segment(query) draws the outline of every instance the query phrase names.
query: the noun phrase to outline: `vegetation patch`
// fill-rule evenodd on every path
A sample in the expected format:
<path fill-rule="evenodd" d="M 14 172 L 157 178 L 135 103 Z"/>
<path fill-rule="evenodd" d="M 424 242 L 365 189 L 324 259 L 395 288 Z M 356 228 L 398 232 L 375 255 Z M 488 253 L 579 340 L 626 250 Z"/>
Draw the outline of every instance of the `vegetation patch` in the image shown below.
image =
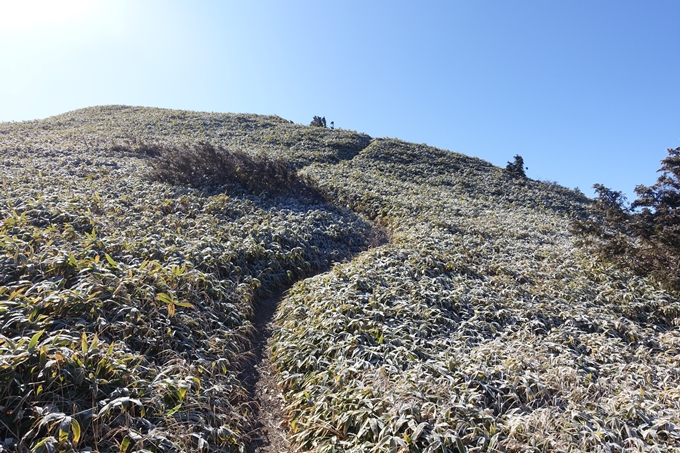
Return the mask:
<path fill-rule="evenodd" d="M 318 200 L 286 194 L 266 197 L 197 190 L 182 181 L 154 182 L 144 178 L 148 162 L 168 150 L 164 144 L 157 155 L 137 149 L 112 149 L 118 139 L 85 115 L 61 128 L 33 122 L 2 125 L 0 177 L 3 189 L 0 201 L 0 436 L 5 449 L 21 451 L 73 451 L 87 449 L 106 451 L 242 451 L 248 443 L 255 411 L 240 378 L 243 364 L 248 360 L 253 328 L 251 322 L 255 300 L 323 270 L 368 247 L 370 226 L 358 216 Z M 130 129 L 149 121 L 149 111 L 140 111 L 129 123 Z M 159 136 L 149 142 L 162 143 Z"/>
<path fill-rule="evenodd" d="M 271 159 L 261 153 L 254 155 L 241 151 L 231 151 L 205 143 L 195 145 L 169 146 L 142 144 L 139 148 L 152 156 L 149 162 L 150 169 L 146 176 L 151 180 L 188 186 L 208 191 L 214 191 L 221 188 L 232 191 L 243 191 L 257 195 L 279 195 L 291 191 L 300 196 L 306 195 L 320 199 L 321 195 L 313 182 L 291 169 L 286 161 L 279 159 Z"/>
<path fill-rule="evenodd" d="M 291 439 L 304 451 L 426 451 L 669 451 L 680 446 L 680 375 L 677 371 L 680 340 L 680 301 L 648 280 L 597 259 L 580 249 L 570 231 L 571 219 L 587 211 L 589 202 L 583 195 L 549 183 L 514 178 L 504 170 L 472 158 L 395 140 L 376 140 L 355 158 L 336 165 L 318 164 L 307 168 L 324 188 L 356 210 L 381 219 L 393 233 L 390 243 L 334 268 L 332 272 L 296 284 L 278 312 L 281 328 L 275 335 L 274 356 L 291 415 Z"/>
<path fill-rule="evenodd" d="M 637 186 L 635 190 L 638 197 L 631 205 L 627 205 L 625 199 L 620 192 L 613 191 L 599 184 L 595 185 L 598 197 L 590 213 L 574 221 L 572 225 L 574 233 L 584 239 L 582 243 L 592 248 L 600 257 L 632 269 L 638 274 L 650 276 L 678 295 L 680 294 L 680 148 L 668 149 L 668 157 L 662 161 L 661 175 L 653 186 L 649 187 L 642 185 Z"/>
<path fill-rule="evenodd" d="M 352 131 L 296 125 L 274 116 L 215 114 L 116 106 L 79 110 L 40 121 L 0 124 L 0 385 L 0 437 L 9 451 L 245 451 L 257 412 L 242 380 L 253 337 L 253 306 L 257 299 L 294 284 L 278 309 L 271 353 L 285 398 L 290 440 L 298 451 L 328 452 L 543 451 L 599 452 L 672 451 L 680 449 L 680 300 L 653 279 L 593 255 L 593 249 L 579 247 L 571 225 L 590 211 L 593 200 L 555 184 L 518 177 L 479 159 L 393 139 L 375 139 Z M 289 172 L 313 179 L 332 205 L 285 188 L 269 193 L 220 176 L 207 183 L 210 164 L 196 165 L 207 148 L 283 160 Z M 183 152 L 198 153 L 163 181 L 148 179 L 147 170 L 165 156 L 181 163 Z M 602 217 L 594 218 L 610 234 Z M 374 230 L 365 217 L 382 227 Z"/>

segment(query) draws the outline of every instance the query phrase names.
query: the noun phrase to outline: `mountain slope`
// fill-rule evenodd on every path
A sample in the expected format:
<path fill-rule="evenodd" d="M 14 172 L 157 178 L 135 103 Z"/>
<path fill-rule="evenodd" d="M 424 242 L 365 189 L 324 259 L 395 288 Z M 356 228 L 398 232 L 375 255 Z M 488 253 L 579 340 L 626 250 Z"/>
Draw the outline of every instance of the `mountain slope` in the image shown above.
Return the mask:
<path fill-rule="evenodd" d="M 292 444 L 306 451 L 669 451 L 680 446 L 680 302 L 646 280 L 600 262 L 575 246 L 568 227 L 571 215 L 586 210 L 588 199 L 554 184 L 514 178 L 483 160 L 392 139 L 372 139 L 365 134 L 296 125 L 277 117 L 204 113 L 118 106 L 84 109 L 39 121 L 0 124 L 2 195 L 0 199 L 0 406 L 0 428 L 10 450 L 73 449 L 176 451 L 213 450 L 238 451 L 248 446 L 254 411 L 241 372 L 249 358 L 253 311 L 257 301 L 298 281 L 279 308 L 272 350 L 280 386 L 287 400 Z M 289 193 L 281 196 L 197 190 L 145 180 L 149 157 L 134 151 L 137 143 L 189 144 L 202 142 L 285 159 L 290 166 L 318 182 L 327 202 Z M 382 227 L 390 231 L 391 241 L 383 246 L 371 239 Z"/>
<path fill-rule="evenodd" d="M 308 170 L 357 211 L 380 215 L 394 232 L 391 243 L 335 268 L 331 272 L 297 284 L 278 312 L 282 328 L 276 335 L 275 356 L 293 416 L 293 439 L 308 449 L 352 451 L 446 451 L 579 451 L 668 450 L 679 445 L 678 418 L 680 414 L 678 301 L 642 279 L 602 263 L 575 247 L 569 231 L 569 214 L 583 210 L 583 198 L 556 185 L 512 179 L 501 170 L 474 159 L 388 139 L 374 142 L 355 158 L 335 166 L 315 165 Z"/>

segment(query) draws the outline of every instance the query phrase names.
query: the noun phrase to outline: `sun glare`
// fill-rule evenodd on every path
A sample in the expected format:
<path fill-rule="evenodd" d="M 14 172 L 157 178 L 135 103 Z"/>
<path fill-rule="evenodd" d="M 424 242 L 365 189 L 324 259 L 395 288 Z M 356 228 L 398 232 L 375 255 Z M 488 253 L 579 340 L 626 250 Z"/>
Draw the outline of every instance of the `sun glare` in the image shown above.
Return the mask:
<path fill-rule="evenodd" d="M 61 27 L 82 20 L 91 14 L 98 2 L 91 0 L 24 0 L 20 1 L 0 1 L 0 31 L 28 31 L 39 28 Z"/>

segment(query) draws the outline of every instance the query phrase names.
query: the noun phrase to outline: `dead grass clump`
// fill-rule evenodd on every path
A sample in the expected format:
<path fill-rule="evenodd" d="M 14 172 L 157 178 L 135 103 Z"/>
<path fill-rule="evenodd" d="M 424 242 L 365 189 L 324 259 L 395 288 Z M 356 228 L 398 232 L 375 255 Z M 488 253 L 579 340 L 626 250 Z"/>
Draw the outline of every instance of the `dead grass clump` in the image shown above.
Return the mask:
<path fill-rule="evenodd" d="M 191 186 L 195 188 L 213 190 L 219 188 L 224 188 L 238 191 L 242 190 L 257 195 L 264 193 L 272 195 L 279 195 L 291 190 L 297 193 L 320 197 L 320 193 L 311 180 L 290 169 L 286 161 L 278 159 L 271 159 L 262 154 L 252 155 L 242 151 L 231 151 L 205 143 L 195 145 L 184 144 L 177 146 L 155 145 L 145 145 L 141 148 L 151 150 L 145 154 L 152 156 L 149 162 L 148 178 L 155 181 Z"/>
<path fill-rule="evenodd" d="M 115 143 L 110 149 L 115 152 L 130 154 L 146 157 L 156 157 L 160 155 L 164 147 L 162 144 L 146 142 L 134 136 L 127 136 L 124 141 L 124 143 Z"/>

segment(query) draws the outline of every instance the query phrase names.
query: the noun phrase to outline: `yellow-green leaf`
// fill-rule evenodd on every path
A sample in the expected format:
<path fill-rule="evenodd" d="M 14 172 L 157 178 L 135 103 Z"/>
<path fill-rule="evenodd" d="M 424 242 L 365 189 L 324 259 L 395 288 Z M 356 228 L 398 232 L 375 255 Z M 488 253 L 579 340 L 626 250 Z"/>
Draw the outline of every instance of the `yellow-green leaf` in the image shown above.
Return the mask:
<path fill-rule="evenodd" d="M 81 350 L 83 355 L 86 355 L 88 351 L 87 337 L 85 332 L 83 332 L 81 336 Z"/>
<path fill-rule="evenodd" d="M 43 329 L 32 336 L 31 340 L 30 340 L 28 345 L 28 349 L 31 350 L 36 346 L 39 340 L 39 339 L 45 331 L 44 329 Z"/>
<path fill-rule="evenodd" d="M 106 259 L 111 266 L 117 268 L 118 266 L 117 262 L 107 253 L 106 252 L 105 257 Z"/>
<path fill-rule="evenodd" d="M 75 443 L 79 442 L 81 435 L 81 428 L 78 422 L 74 419 L 73 418 L 71 425 L 71 430 L 73 434 L 73 443 Z"/>
<path fill-rule="evenodd" d="M 158 293 L 156 296 L 156 300 L 169 304 L 174 304 L 175 302 L 174 296 L 172 294 L 162 293 Z"/>
<path fill-rule="evenodd" d="M 186 301 L 174 301 L 174 304 L 181 307 L 190 308 L 194 308 L 194 306 L 188 302 Z"/>
<path fill-rule="evenodd" d="M 129 437 L 126 436 L 123 440 L 120 445 L 120 453 L 126 453 L 128 449 L 130 446 L 131 441 Z"/>
<path fill-rule="evenodd" d="M 59 442 L 63 442 L 68 440 L 69 433 L 71 429 L 72 418 L 69 416 L 65 416 L 62 420 L 59 425 L 59 431 L 58 438 Z"/>

